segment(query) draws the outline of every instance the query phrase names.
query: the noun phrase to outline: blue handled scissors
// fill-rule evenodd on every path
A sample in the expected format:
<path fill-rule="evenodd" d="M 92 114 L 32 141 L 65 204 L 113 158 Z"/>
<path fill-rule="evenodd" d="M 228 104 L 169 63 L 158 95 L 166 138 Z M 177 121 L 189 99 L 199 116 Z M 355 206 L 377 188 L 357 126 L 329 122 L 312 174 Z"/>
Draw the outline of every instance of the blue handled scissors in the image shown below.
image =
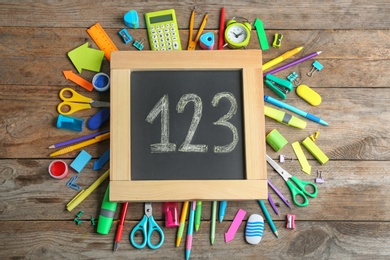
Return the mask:
<path fill-rule="evenodd" d="M 130 241 L 132 245 L 136 248 L 140 249 L 145 247 L 147 244 L 149 248 L 154 249 L 158 249 L 163 244 L 164 240 L 164 234 L 162 230 L 158 224 L 155 221 L 152 215 L 152 206 L 150 202 L 146 203 L 145 204 L 145 214 L 141 220 L 133 229 L 130 234 Z M 151 240 L 152 234 L 154 231 L 158 231 L 157 232 L 160 236 L 160 241 L 156 244 L 152 244 Z M 141 244 L 136 243 L 134 239 L 137 231 L 141 232 L 143 236 L 143 240 Z"/>
<path fill-rule="evenodd" d="M 63 115 L 69 115 L 80 110 L 87 109 L 94 107 L 110 107 L 110 106 L 109 102 L 97 101 L 93 100 L 90 98 L 82 95 L 70 88 L 63 88 L 59 93 L 59 97 L 64 101 L 60 103 L 59 103 L 57 107 L 58 114 L 59 113 Z M 68 93 L 69 92 L 70 93 L 70 97 L 66 97 L 64 93 Z M 64 111 L 63 108 L 68 108 L 68 111 Z"/>
<path fill-rule="evenodd" d="M 308 205 L 309 203 L 307 196 L 314 198 L 317 196 L 317 192 L 318 192 L 316 185 L 310 182 L 306 182 L 301 180 L 290 174 L 279 165 L 267 155 L 266 154 L 266 159 L 269 164 L 274 168 L 285 181 L 291 192 L 292 198 L 294 203 L 298 206 L 299 206 L 303 207 Z M 310 193 L 306 190 L 306 186 L 310 186 L 314 189 L 312 193 Z M 296 199 L 297 196 L 301 196 L 303 198 L 303 202 L 299 203 Z M 293 181 L 295 184 L 294 186 L 292 183 Z"/>

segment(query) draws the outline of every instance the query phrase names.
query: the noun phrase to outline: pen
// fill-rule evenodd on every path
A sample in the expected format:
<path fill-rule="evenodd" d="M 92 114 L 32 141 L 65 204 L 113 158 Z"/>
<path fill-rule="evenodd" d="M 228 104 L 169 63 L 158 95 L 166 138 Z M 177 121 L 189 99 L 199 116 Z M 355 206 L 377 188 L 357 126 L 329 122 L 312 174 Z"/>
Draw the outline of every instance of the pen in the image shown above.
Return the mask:
<path fill-rule="evenodd" d="M 288 104 L 278 100 L 272 97 L 265 95 L 264 98 L 265 101 L 281 108 L 283 108 L 295 113 L 299 115 L 315 122 L 323 125 L 328 126 L 328 123 L 325 121 L 311 114 L 301 110 Z"/>
<path fill-rule="evenodd" d="M 223 49 L 224 41 L 225 22 L 225 10 L 223 6 L 220 13 L 219 36 L 218 43 L 218 50 L 222 50 Z"/>
<path fill-rule="evenodd" d="M 216 215 L 217 205 L 217 201 L 213 201 L 212 204 L 212 211 L 211 222 L 210 239 L 211 245 L 214 245 L 215 237 L 216 221 Z"/>
<path fill-rule="evenodd" d="M 177 247 L 181 246 L 180 245 L 180 244 L 184 229 L 186 217 L 187 215 L 189 203 L 190 202 L 186 201 L 183 204 L 182 211 L 180 219 L 180 223 L 177 231 L 176 246 Z"/>
<path fill-rule="evenodd" d="M 300 119 L 282 111 L 264 105 L 264 113 L 266 116 L 271 118 L 279 122 L 287 125 L 296 127 L 302 129 L 306 128 L 306 122 Z"/>
<path fill-rule="evenodd" d="M 202 207 L 202 201 L 197 201 L 196 203 L 196 207 L 195 224 L 195 231 L 198 231 L 200 226 L 201 219 Z"/>
<path fill-rule="evenodd" d="M 107 131 L 98 132 L 93 134 L 91 134 L 84 136 L 69 140 L 52 145 L 49 147 L 48 147 L 49 149 L 58 148 L 68 145 L 71 145 L 75 143 L 87 140 L 95 137 L 102 134 L 109 132 L 109 130 L 105 130 Z"/>
<path fill-rule="evenodd" d="M 103 134 L 95 137 L 92 139 L 64 148 L 50 154 L 51 158 L 52 157 L 65 154 L 76 150 L 93 144 L 100 142 L 109 138 L 110 136 L 110 132 Z"/>
<path fill-rule="evenodd" d="M 121 213 L 117 228 L 116 235 L 115 234 L 114 246 L 113 251 L 117 251 L 121 239 L 124 226 L 125 219 L 128 207 L 128 202 L 123 202 L 122 205 Z"/>
<path fill-rule="evenodd" d="M 97 233 L 105 235 L 108 234 L 112 225 L 117 206 L 118 203 L 109 200 L 109 195 L 110 185 L 108 185 L 103 199 L 99 216 L 97 228 Z"/>
<path fill-rule="evenodd" d="M 323 52 L 322 51 L 318 51 L 313 53 L 312 53 L 303 57 L 299 59 L 286 64 L 282 66 L 267 72 L 263 73 L 263 77 L 264 77 L 269 74 L 273 74 L 279 72 L 288 68 L 295 65 L 307 60 L 316 56 Z"/>
<path fill-rule="evenodd" d="M 220 201 L 219 210 L 219 221 L 222 222 L 224 217 L 227 205 L 227 201 L 223 200 L 225 201 Z"/>
<path fill-rule="evenodd" d="M 302 46 L 286 52 L 279 56 L 274 59 L 273 59 L 262 65 L 262 70 L 264 71 L 278 64 L 287 59 L 300 52 L 303 48 Z"/>
<path fill-rule="evenodd" d="M 97 180 L 86 189 L 79 192 L 66 206 L 68 211 L 71 211 L 77 206 L 87 197 L 109 176 L 109 170 L 108 170 L 100 176 Z"/>
<path fill-rule="evenodd" d="M 279 238 L 278 233 L 274 224 L 271 217 L 270 216 L 266 207 L 265 206 L 263 201 L 261 200 L 258 201 L 261 208 L 269 224 L 272 231 L 275 235 L 278 239 Z"/>
<path fill-rule="evenodd" d="M 196 201 L 193 201 L 191 205 L 190 211 L 189 222 L 187 230 L 186 249 L 186 260 L 187 260 L 191 257 L 190 256 L 192 245 L 192 236 L 194 228 L 194 221 L 196 205 Z"/>

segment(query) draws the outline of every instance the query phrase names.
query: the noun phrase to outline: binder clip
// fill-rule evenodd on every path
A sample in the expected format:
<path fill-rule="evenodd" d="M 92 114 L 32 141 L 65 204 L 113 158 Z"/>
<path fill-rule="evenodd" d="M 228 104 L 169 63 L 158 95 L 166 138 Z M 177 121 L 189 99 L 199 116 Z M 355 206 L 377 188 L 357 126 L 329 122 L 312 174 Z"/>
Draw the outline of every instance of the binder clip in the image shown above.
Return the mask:
<path fill-rule="evenodd" d="M 281 98 L 284 99 L 286 99 L 286 95 L 287 93 L 292 91 L 293 89 L 293 85 L 290 81 L 280 78 L 277 77 L 270 74 L 269 73 L 266 77 L 265 84 Z"/>
<path fill-rule="evenodd" d="M 300 80 L 298 74 L 295 72 L 293 72 L 287 76 L 287 79 L 292 83 L 293 83 L 294 86 L 296 86 L 300 84 Z"/>
<path fill-rule="evenodd" d="M 319 61 L 314 61 L 312 65 L 313 66 L 312 69 L 306 74 L 310 77 L 312 77 L 313 73 L 317 71 L 321 71 L 323 69 L 323 65 L 318 62 Z"/>
<path fill-rule="evenodd" d="M 137 49 L 141 51 L 144 47 L 143 42 L 143 40 L 138 41 L 136 40 L 133 42 L 133 46 Z"/>
<path fill-rule="evenodd" d="M 318 170 L 317 173 L 317 178 L 315 180 L 316 184 L 317 183 L 323 184 L 324 182 L 324 180 L 321 175 L 322 175 L 322 171 Z"/>
<path fill-rule="evenodd" d="M 281 46 L 281 42 L 283 38 L 283 34 L 275 34 L 274 36 L 274 40 L 272 46 L 275 48 L 280 48 Z"/>

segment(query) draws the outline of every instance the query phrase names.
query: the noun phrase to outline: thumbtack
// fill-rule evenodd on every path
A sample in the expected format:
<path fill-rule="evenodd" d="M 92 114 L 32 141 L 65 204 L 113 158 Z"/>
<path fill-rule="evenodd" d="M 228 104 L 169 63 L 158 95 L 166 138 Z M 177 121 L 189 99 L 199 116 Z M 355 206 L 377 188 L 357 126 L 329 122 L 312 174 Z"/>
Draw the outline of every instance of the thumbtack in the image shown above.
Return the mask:
<path fill-rule="evenodd" d="M 313 66 L 312 69 L 306 74 L 310 77 L 312 77 L 313 73 L 317 71 L 321 71 L 323 69 L 323 65 L 318 62 L 319 61 L 314 61 L 312 65 Z"/>

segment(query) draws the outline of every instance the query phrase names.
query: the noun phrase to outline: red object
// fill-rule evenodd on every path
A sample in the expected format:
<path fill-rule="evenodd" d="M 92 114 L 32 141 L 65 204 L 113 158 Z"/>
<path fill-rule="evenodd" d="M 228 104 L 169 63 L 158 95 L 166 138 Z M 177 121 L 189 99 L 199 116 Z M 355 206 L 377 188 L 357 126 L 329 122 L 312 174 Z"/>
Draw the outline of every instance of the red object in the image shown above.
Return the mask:
<path fill-rule="evenodd" d="M 176 202 L 166 202 L 164 203 L 165 221 L 165 226 L 169 228 L 172 227 L 177 227 L 179 226 L 178 213 L 178 203 Z"/>
<path fill-rule="evenodd" d="M 222 7 L 220 15 L 219 35 L 218 44 L 218 50 L 222 50 L 223 48 L 224 43 L 224 39 L 225 21 L 225 11 L 224 7 Z"/>
<path fill-rule="evenodd" d="M 128 202 L 124 202 L 122 205 L 121 213 L 117 229 L 114 242 L 114 251 L 116 251 L 119 245 L 119 243 L 121 239 L 124 226 L 125 220 L 126 215 L 128 207 Z"/>
<path fill-rule="evenodd" d="M 292 214 L 287 214 L 287 221 L 286 228 L 293 229 L 295 229 L 295 218 L 296 216 Z"/>
<path fill-rule="evenodd" d="M 55 160 L 51 162 L 48 169 L 50 176 L 56 179 L 64 179 L 68 174 L 68 167 L 66 163 L 64 161 L 60 160 Z"/>

